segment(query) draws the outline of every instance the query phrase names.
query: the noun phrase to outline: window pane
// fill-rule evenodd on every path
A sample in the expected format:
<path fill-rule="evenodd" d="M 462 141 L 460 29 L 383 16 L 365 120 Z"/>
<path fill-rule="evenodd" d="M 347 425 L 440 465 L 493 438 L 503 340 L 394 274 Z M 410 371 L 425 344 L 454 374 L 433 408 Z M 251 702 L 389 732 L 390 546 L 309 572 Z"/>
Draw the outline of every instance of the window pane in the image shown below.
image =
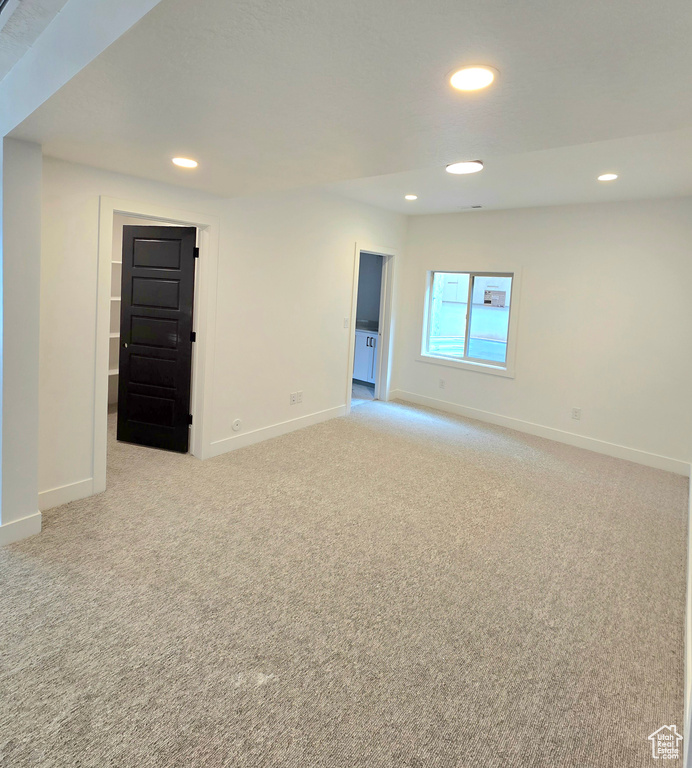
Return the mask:
<path fill-rule="evenodd" d="M 506 362 L 511 290 L 512 277 L 489 277 L 477 276 L 474 280 L 469 337 L 470 335 L 468 357 L 481 360 L 502 363 Z"/>
<path fill-rule="evenodd" d="M 430 322 L 428 332 L 428 354 L 460 358 L 464 356 L 464 348 L 469 282 L 469 274 L 434 272 L 430 302 Z"/>

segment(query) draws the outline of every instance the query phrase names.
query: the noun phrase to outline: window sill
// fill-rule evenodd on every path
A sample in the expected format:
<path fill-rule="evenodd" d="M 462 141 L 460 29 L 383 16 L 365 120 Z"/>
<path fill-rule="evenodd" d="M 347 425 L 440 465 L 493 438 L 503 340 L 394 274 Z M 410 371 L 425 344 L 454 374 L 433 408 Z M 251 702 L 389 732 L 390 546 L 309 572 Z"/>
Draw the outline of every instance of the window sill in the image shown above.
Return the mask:
<path fill-rule="evenodd" d="M 489 364 L 428 355 L 421 355 L 417 357 L 417 361 L 466 370 L 509 378 L 514 378 L 514 372 L 512 366 L 500 367 Z"/>

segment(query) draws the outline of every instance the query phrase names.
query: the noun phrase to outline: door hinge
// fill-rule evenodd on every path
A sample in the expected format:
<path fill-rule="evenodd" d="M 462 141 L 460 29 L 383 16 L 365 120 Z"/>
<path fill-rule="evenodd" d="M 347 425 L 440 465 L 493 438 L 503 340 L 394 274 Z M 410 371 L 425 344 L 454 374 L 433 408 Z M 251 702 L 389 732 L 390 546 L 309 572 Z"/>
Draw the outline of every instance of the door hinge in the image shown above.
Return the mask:
<path fill-rule="evenodd" d="M 199 258 L 199 247 L 195 247 L 194 250 L 194 258 Z"/>
<path fill-rule="evenodd" d="M 188 424 L 191 425 L 192 425 L 193 421 L 193 417 L 192 414 L 188 414 Z"/>
<path fill-rule="evenodd" d="M 190 341 L 192 342 L 196 342 L 196 332 L 192 331 L 191 330 L 190 337 Z"/>

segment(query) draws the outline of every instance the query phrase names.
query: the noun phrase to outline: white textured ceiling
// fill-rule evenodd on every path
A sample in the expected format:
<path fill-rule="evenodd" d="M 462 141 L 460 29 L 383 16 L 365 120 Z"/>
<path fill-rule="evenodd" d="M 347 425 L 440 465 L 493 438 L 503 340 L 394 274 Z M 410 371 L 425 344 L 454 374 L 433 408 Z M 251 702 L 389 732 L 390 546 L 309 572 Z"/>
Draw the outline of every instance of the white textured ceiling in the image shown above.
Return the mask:
<path fill-rule="evenodd" d="M 286 3 L 273 0 L 165 0 L 26 120 L 12 135 L 44 143 L 45 154 L 231 196 L 414 171 L 410 181 L 420 180 L 432 211 L 484 200 L 458 192 L 441 169 L 451 160 L 483 158 L 487 168 L 473 182 L 499 205 L 515 205 L 502 191 L 512 187 L 527 199 L 559 199 L 592 194 L 579 184 L 544 176 L 553 160 L 581 173 L 583 159 L 592 156 L 581 146 L 648 134 L 674 136 L 692 125 L 692 94 L 687 75 L 692 69 L 692 4 L 687 0 L 652 3 L 648 0 L 426 0 L 295 0 Z M 501 71 L 499 82 L 487 91 L 466 95 L 451 91 L 444 75 L 463 63 L 489 63 Z M 390 188 L 398 196 L 400 177 L 332 188 L 392 208 L 382 195 Z M 673 167 L 671 179 L 655 181 L 663 194 L 675 194 L 691 180 Z M 175 155 L 196 157 L 201 167 L 192 173 L 173 168 L 168 159 Z M 652 145 L 611 143 L 634 159 L 637 152 L 668 146 L 665 137 Z M 520 155 L 567 147 L 533 165 Z M 592 200 L 605 193 L 594 184 Z M 530 174 L 542 167 L 540 179 Z"/>
<path fill-rule="evenodd" d="M 486 158 L 482 172 L 463 176 L 448 175 L 442 166 L 395 174 L 340 182 L 327 186 L 335 193 L 373 205 L 406 214 L 444 213 L 470 209 L 474 206 L 497 209 L 692 195 L 692 128 L 672 132 L 619 139 L 574 146 Z M 617 181 L 599 182 L 596 177 L 610 171 L 618 174 Z M 405 201 L 405 194 L 417 194 L 418 201 Z"/>
<path fill-rule="evenodd" d="M 14 65 L 28 50 L 65 4 L 68 0 L 10 0 L 0 14 L 0 80 L 6 75 Z"/>

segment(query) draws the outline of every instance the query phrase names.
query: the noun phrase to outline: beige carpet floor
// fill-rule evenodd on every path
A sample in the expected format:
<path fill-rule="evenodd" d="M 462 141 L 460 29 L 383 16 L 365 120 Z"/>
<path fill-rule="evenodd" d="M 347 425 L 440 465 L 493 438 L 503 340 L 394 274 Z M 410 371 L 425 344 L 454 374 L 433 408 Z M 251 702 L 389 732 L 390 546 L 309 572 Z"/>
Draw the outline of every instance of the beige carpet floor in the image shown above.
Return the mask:
<path fill-rule="evenodd" d="M 337 419 L 208 461 L 110 442 L 107 493 L 45 513 L 43 534 L 0 551 L 0 766 L 10 766 L 308 768 L 503 768 L 514 767 L 634 768 L 653 765 L 647 736 L 663 724 L 682 726 L 683 622 L 687 479 L 476 422 L 402 405 L 373 402 Z"/>

